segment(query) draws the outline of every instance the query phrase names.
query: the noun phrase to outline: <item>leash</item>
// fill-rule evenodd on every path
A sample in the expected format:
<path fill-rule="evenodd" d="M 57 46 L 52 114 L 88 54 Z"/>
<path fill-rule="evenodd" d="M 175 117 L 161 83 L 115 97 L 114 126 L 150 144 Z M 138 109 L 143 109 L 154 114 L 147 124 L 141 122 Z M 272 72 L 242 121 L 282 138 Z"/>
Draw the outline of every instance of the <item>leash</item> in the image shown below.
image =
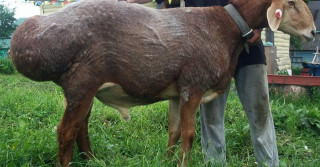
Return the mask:
<path fill-rule="evenodd" d="M 241 31 L 242 33 L 242 37 L 247 39 L 251 39 L 254 35 L 254 33 L 252 29 L 250 28 L 249 27 L 241 16 L 232 4 L 229 4 L 224 7 L 229 14 L 235 22 Z M 249 47 L 247 43 L 245 44 L 245 48 L 247 52 L 248 54 L 249 52 Z"/>

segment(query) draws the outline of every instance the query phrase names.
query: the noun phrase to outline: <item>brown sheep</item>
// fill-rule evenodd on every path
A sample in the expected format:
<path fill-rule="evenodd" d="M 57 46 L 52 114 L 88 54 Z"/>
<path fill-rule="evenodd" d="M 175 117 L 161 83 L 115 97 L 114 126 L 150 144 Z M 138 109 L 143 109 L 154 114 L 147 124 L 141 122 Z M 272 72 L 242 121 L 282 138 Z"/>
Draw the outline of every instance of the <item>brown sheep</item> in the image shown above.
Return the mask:
<path fill-rule="evenodd" d="M 67 104 L 66 110 L 57 130 L 59 146 L 58 161 L 57 165 L 67 166 L 72 160 L 75 141 L 80 151 L 91 155 L 90 141 L 88 135 L 88 120 L 91 110 L 92 103 L 95 96 L 105 103 L 121 111 L 124 116 L 128 116 L 128 109 L 133 106 L 148 104 L 167 99 L 176 99 L 180 101 L 180 113 L 181 127 L 173 137 L 181 136 L 181 159 L 185 153 L 184 164 L 189 158 L 189 154 L 195 134 L 195 120 L 198 107 L 201 102 L 208 101 L 224 92 L 232 77 L 237 64 L 238 55 L 242 50 L 246 41 L 235 23 L 222 7 L 184 8 L 178 8 L 163 10 L 155 10 L 138 5 L 114 0 L 88 0 L 69 5 L 56 13 L 46 16 L 37 16 L 27 19 L 15 32 L 12 38 L 10 54 L 18 71 L 24 75 L 36 81 L 52 81 L 63 88 Z M 278 29 L 282 31 L 293 35 L 304 41 L 309 41 L 313 39 L 315 34 L 315 28 L 312 16 L 305 3 L 301 0 L 234 0 L 230 2 L 236 7 L 250 28 L 257 29 L 269 26 L 274 30 Z M 283 15 L 277 18 L 275 13 L 276 9 L 282 10 Z M 176 140 L 170 137 L 168 146 L 175 144 Z"/>

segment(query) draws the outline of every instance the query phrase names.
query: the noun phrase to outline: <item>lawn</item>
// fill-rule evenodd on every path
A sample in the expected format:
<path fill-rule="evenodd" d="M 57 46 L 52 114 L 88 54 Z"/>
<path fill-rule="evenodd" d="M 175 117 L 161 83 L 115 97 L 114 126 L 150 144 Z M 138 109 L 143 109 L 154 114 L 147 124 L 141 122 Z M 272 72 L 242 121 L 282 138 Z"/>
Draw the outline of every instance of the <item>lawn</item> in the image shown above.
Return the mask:
<path fill-rule="evenodd" d="M 55 166 L 58 148 L 56 128 L 63 114 L 63 96 L 62 89 L 51 82 L 34 82 L 18 74 L 10 75 L 0 75 L 0 166 Z M 119 113 L 115 110 L 95 100 L 89 124 L 89 132 L 93 150 L 96 157 L 88 161 L 82 161 L 77 150 L 75 152 L 73 166 L 109 166 L 120 167 L 124 166 L 137 167 L 159 167 L 176 166 L 178 159 L 178 153 L 171 159 L 166 159 L 164 155 L 168 136 L 167 132 L 168 122 L 167 114 L 168 102 L 160 102 L 152 105 L 136 107 L 131 109 L 132 120 L 128 123 L 122 120 Z M 295 167 L 308 166 L 312 167 L 320 166 L 320 94 L 317 89 L 312 88 L 313 95 L 295 98 L 272 95 L 270 102 L 277 132 L 277 142 L 280 159 L 280 166 Z M 247 119 L 234 89 L 232 89 L 228 102 L 226 114 L 226 133 L 228 166 L 236 167 L 243 166 L 254 166 L 254 158 Z M 191 166 L 198 167 L 205 166 L 200 143 L 199 119 L 197 125 L 197 133 L 192 152 L 192 159 Z"/>

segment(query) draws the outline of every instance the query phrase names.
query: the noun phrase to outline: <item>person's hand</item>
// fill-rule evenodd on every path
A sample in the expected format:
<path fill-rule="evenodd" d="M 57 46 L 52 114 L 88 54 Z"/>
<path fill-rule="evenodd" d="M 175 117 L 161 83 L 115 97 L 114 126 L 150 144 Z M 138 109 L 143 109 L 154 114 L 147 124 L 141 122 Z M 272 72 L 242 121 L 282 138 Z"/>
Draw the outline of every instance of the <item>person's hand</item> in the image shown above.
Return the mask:
<path fill-rule="evenodd" d="M 249 46 L 256 45 L 261 41 L 261 31 L 258 29 L 254 29 L 253 32 L 254 32 L 254 36 L 250 39 L 247 40 L 247 42 Z"/>

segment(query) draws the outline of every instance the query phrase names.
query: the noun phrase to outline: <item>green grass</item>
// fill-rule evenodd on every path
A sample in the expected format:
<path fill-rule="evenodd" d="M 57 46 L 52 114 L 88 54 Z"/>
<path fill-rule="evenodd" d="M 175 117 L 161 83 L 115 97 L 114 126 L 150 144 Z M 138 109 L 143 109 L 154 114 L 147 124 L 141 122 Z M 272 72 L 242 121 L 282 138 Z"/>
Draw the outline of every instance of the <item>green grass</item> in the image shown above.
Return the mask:
<path fill-rule="evenodd" d="M 50 82 L 34 82 L 20 75 L 0 75 L 0 166 L 54 166 L 57 158 L 57 139 L 56 128 L 63 114 L 63 94 L 61 88 Z M 168 123 L 167 112 L 168 102 L 162 102 L 151 105 L 136 107 L 131 110 L 132 120 L 128 123 L 122 120 L 117 111 L 95 100 L 89 124 L 89 132 L 93 149 L 96 158 L 86 161 L 80 160 L 79 151 L 75 151 L 73 166 L 108 166 L 120 167 L 124 166 L 137 167 L 159 167 L 176 166 L 178 159 L 178 151 L 172 159 L 166 159 L 164 155 L 168 137 L 167 133 Z M 281 166 L 293 167 L 310 166 L 320 166 L 320 113 L 319 109 L 320 105 L 319 92 L 312 97 L 290 98 L 271 96 L 271 105 L 277 133 L 277 143 L 281 162 Z M 229 97 L 226 115 L 226 133 L 228 166 L 254 166 L 254 157 L 246 115 L 236 94 L 233 90 Z M 197 125 L 197 135 L 193 146 L 191 166 L 200 167 L 205 166 L 200 143 L 199 119 Z"/>

